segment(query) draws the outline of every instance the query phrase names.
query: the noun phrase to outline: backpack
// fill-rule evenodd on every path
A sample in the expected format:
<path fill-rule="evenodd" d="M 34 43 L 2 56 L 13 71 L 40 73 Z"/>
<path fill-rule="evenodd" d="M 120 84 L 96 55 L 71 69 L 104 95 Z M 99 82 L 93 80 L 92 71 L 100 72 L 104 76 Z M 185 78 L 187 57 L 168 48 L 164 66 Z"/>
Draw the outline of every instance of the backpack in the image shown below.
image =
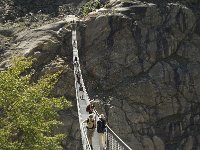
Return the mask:
<path fill-rule="evenodd" d="M 87 128 L 92 129 L 96 128 L 95 124 L 95 120 L 93 119 L 89 119 L 88 117 L 87 122 Z"/>
<path fill-rule="evenodd" d="M 89 104 L 86 108 L 86 112 L 90 112 L 90 106 Z"/>
<path fill-rule="evenodd" d="M 97 123 L 97 132 L 99 133 L 103 133 L 107 130 L 105 130 L 106 128 L 105 121 L 103 120 L 98 120 Z"/>
<path fill-rule="evenodd" d="M 94 105 L 89 104 L 88 106 L 87 104 L 86 111 L 87 112 L 92 113 L 94 108 Z"/>

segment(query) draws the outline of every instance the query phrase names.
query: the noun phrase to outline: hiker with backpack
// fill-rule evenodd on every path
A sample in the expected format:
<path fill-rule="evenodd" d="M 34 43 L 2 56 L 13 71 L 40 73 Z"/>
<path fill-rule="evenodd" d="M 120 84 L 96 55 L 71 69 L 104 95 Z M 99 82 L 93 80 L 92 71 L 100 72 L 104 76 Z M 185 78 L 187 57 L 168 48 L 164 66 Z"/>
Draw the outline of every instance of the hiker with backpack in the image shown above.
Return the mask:
<path fill-rule="evenodd" d="M 94 133 L 96 126 L 96 120 L 94 116 L 92 115 L 94 114 L 90 114 L 89 117 L 90 118 L 88 118 L 84 121 L 83 122 L 83 123 L 87 123 L 87 127 L 86 125 L 87 131 L 87 135 L 90 146 L 92 150 L 93 150 L 92 141 L 93 135 L 94 137 Z"/>
<path fill-rule="evenodd" d="M 88 104 L 86 108 L 86 112 L 88 112 L 90 114 L 94 113 L 95 109 L 94 103 L 93 105 L 94 100 L 91 100 L 89 106 Z"/>
<path fill-rule="evenodd" d="M 98 121 L 97 122 L 97 131 L 99 135 L 99 140 L 100 150 L 105 150 L 106 146 L 106 122 L 105 118 L 103 114 L 101 114 Z"/>

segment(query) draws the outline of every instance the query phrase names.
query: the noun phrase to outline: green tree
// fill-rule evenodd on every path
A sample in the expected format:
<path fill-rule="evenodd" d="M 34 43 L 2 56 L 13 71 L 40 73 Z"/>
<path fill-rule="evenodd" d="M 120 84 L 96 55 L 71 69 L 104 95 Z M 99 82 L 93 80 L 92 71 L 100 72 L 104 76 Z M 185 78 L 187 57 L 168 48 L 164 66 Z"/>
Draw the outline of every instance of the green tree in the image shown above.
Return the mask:
<path fill-rule="evenodd" d="M 54 150 L 61 149 L 60 143 L 65 135 L 61 134 L 53 134 L 52 131 L 62 123 L 57 120 L 58 114 L 58 110 L 70 107 L 71 104 L 64 97 L 56 98 L 52 97 L 50 94 L 61 72 L 51 75 L 45 75 L 39 80 L 35 83 L 31 83 L 30 80 L 33 73 L 27 73 L 30 69 L 32 65 L 32 59 L 22 58 L 14 62 L 12 66 L 7 70 L 0 73 L 0 149 L 5 150 Z"/>

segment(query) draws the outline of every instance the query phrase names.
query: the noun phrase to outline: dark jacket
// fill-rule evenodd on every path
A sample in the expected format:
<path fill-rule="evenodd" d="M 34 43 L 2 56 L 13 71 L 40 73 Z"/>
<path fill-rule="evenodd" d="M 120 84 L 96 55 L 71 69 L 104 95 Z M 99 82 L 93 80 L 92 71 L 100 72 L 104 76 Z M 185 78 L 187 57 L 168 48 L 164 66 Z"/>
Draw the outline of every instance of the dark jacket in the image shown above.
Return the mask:
<path fill-rule="evenodd" d="M 105 119 L 101 118 L 99 118 L 99 120 L 97 122 L 97 131 L 98 133 L 102 133 L 106 132 L 106 123 Z"/>

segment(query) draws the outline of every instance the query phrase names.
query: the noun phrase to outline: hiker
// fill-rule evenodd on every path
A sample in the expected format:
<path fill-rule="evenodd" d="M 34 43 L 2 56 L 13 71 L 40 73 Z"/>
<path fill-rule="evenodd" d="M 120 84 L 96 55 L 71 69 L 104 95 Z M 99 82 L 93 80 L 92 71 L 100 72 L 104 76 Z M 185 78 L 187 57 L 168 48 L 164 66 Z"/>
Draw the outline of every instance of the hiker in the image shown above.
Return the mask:
<path fill-rule="evenodd" d="M 106 147 L 106 122 L 105 118 L 103 114 L 101 114 L 98 121 L 97 122 L 97 131 L 99 135 L 99 140 L 100 150 L 104 150 Z"/>
<path fill-rule="evenodd" d="M 77 58 L 76 56 L 73 62 L 73 63 L 76 68 L 76 71 L 78 69 L 79 65 Z"/>
<path fill-rule="evenodd" d="M 74 65 L 78 62 L 77 58 L 76 56 L 73 62 Z"/>
<path fill-rule="evenodd" d="M 74 39 L 73 46 L 74 47 L 76 48 L 76 41 Z"/>
<path fill-rule="evenodd" d="M 84 92 L 82 84 L 80 83 L 79 91 L 80 95 L 80 99 L 83 100 L 84 100 Z"/>
<path fill-rule="evenodd" d="M 76 74 L 78 84 L 80 84 L 80 73 L 79 70 Z"/>
<path fill-rule="evenodd" d="M 96 120 L 94 116 L 92 115 L 94 114 L 90 114 L 89 117 L 90 118 L 88 118 L 84 121 L 83 122 L 83 123 L 87 123 L 87 127 L 86 125 L 87 131 L 87 135 L 90 146 L 92 150 L 93 150 L 92 141 L 93 135 L 94 137 L 94 133 L 96 126 Z"/>
<path fill-rule="evenodd" d="M 91 100 L 89 105 L 87 105 L 86 110 L 87 113 L 88 111 L 90 115 L 91 114 L 94 112 L 95 108 L 94 103 L 93 105 L 94 100 Z"/>
<path fill-rule="evenodd" d="M 77 61 L 77 57 L 75 57 L 74 62 Z"/>

